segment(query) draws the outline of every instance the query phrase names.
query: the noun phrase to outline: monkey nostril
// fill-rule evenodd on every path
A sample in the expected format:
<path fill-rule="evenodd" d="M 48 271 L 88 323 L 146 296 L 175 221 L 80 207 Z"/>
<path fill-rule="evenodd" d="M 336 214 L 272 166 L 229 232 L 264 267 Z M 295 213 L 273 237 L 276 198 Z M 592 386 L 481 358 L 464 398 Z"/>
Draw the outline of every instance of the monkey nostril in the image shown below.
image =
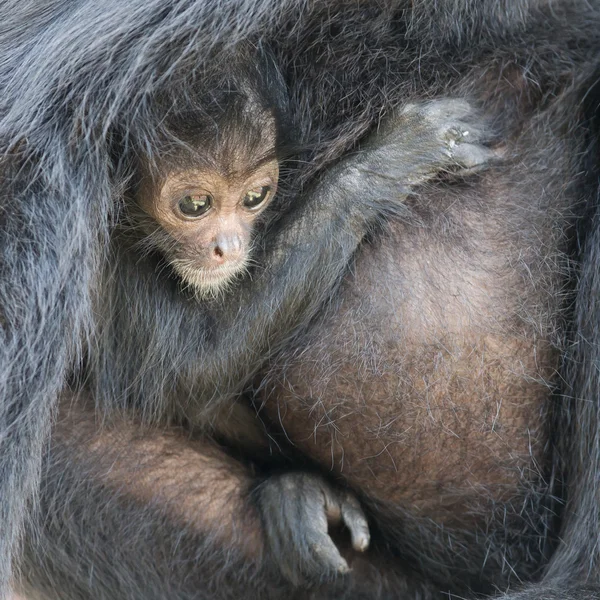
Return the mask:
<path fill-rule="evenodd" d="M 243 245 L 239 238 L 221 236 L 221 237 L 213 241 L 211 245 L 210 252 L 211 260 L 216 264 L 221 265 L 227 262 L 233 263 L 237 261 L 242 257 L 243 251 Z"/>

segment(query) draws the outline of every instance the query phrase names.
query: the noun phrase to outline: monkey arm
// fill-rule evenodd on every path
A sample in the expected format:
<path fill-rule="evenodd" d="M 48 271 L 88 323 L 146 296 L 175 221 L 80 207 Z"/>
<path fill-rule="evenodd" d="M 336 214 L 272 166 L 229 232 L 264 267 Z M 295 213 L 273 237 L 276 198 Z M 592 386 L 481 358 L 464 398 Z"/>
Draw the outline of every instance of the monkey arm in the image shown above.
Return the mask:
<path fill-rule="evenodd" d="M 212 338 L 220 346 L 210 353 L 211 364 L 201 378 L 210 384 L 206 392 L 218 386 L 223 364 L 241 380 L 248 376 L 247 363 L 264 361 L 268 352 L 295 333 L 297 328 L 309 322 L 332 294 L 364 236 L 387 217 L 401 214 L 406 197 L 420 184 L 430 179 L 442 170 L 457 166 L 470 168 L 487 163 L 492 153 L 478 144 L 484 135 L 483 126 L 474 117 L 472 109 L 466 102 L 458 100 L 439 100 L 435 102 L 408 106 L 378 130 L 376 140 L 369 142 L 357 153 L 348 157 L 329 170 L 288 216 L 264 259 L 264 269 L 247 285 L 240 290 L 239 300 L 224 302 L 218 329 L 222 332 L 221 339 Z"/>
<path fill-rule="evenodd" d="M 65 373 L 73 359 L 82 330 L 89 321 L 91 302 L 90 287 L 101 251 L 100 239 L 106 234 L 111 194 L 105 194 L 101 184 L 96 186 L 97 197 L 95 204 L 84 201 L 88 193 L 86 174 L 80 169 L 57 166 L 65 180 L 64 188 L 54 186 L 46 162 L 31 169 L 26 147 L 1 160 L 0 226 L 0 474 L 0 595 L 1 599 L 10 580 L 11 554 L 18 541 L 29 502 L 36 492 L 44 442 L 49 431 L 51 414 L 55 400 L 64 384 Z M 58 153 L 61 143 L 57 136 L 54 141 Z M 24 154 L 22 164 L 16 155 Z"/>
<path fill-rule="evenodd" d="M 259 511 L 267 480 L 262 482 L 251 470 L 230 457 L 208 440 L 191 440 L 183 431 L 173 428 L 144 428 L 129 418 L 116 419 L 110 426 L 100 427 L 90 397 L 65 395 L 45 460 L 39 509 L 29 524 L 21 567 L 22 578 L 18 587 L 23 597 L 50 600 L 139 600 L 239 598 L 262 600 L 288 598 L 341 597 L 345 591 L 352 590 L 367 598 L 377 588 L 382 597 L 415 590 L 429 590 L 429 586 L 380 553 L 348 556 L 352 569 L 348 576 L 318 588 L 323 594 L 315 596 L 315 587 L 306 595 L 305 586 L 292 587 L 282 580 L 274 556 L 267 551 Z M 282 489 L 269 506 L 276 518 L 281 517 L 286 492 Z M 293 563 L 301 558 L 296 554 L 285 557 Z M 299 493 L 298 502 L 302 502 L 301 491 L 294 486 L 293 495 Z M 289 530 L 290 537 L 302 532 Z"/>
<path fill-rule="evenodd" d="M 54 432 L 52 446 L 47 455 L 39 510 L 27 542 L 23 566 L 24 579 L 53 597 L 53 591 L 60 589 L 60 600 L 88 597 L 96 599 L 133 598 L 211 598 L 224 578 L 233 597 L 272 597 L 261 581 L 278 582 L 276 577 L 256 577 L 262 569 L 264 548 L 257 510 L 248 497 L 254 479 L 251 472 L 207 441 L 191 441 L 179 430 L 141 429 L 138 424 L 124 418 L 113 426 L 99 427 L 93 412 L 83 398 L 77 396 L 75 404 L 67 398 Z M 99 557 L 110 557 L 110 568 L 98 568 Z"/>

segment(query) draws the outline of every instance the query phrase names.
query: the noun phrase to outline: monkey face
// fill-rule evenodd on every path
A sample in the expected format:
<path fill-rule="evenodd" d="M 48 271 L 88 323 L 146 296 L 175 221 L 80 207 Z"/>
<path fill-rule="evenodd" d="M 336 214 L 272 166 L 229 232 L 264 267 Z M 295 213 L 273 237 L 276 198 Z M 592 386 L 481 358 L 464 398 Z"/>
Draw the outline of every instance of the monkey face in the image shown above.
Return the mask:
<path fill-rule="evenodd" d="M 224 173 L 211 169 L 193 170 L 167 175 L 158 194 L 142 194 L 138 202 L 167 235 L 166 239 L 162 236 L 161 250 L 177 274 L 201 297 L 217 295 L 238 275 L 246 270 L 248 264 L 252 237 L 253 224 L 272 199 L 276 191 L 278 175 L 278 164 L 276 160 L 270 160 L 249 170 Z"/>

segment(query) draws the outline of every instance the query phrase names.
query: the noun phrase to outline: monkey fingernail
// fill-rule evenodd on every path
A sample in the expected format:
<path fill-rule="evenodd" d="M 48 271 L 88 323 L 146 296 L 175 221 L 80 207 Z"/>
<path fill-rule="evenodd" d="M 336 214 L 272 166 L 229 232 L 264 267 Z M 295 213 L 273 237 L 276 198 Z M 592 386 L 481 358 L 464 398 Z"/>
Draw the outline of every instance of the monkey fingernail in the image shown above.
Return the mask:
<path fill-rule="evenodd" d="M 350 568 L 346 560 L 340 557 L 340 560 L 336 569 L 336 571 L 340 574 L 345 574 L 349 572 Z"/>
<path fill-rule="evenodd" d="M 353 543 L 353 547 L 356 551 L 363 552 L 368 548 L 370 541 L 370 537 L 367 533 L 366 535 L 360 537 L 355 540 L 355 543 Z"/>

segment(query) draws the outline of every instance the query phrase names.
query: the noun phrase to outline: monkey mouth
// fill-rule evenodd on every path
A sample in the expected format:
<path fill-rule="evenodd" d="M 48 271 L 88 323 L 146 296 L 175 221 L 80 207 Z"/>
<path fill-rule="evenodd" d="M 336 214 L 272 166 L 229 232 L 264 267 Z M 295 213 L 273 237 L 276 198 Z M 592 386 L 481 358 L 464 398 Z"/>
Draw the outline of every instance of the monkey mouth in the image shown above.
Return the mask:
<path fill-rule="evenodd" d="M 219 297 L 225 294 L 232 286 L 234 281 L 247 271 L 247 261 L 240 261 L 223 265 L 218 267 L 208 268 L 200 266 L 194 261 L 187 259 L 174 259 L 171 264 L 173 268 L 182 281 L 186 288 L 191 289 L 196 297 L 201 300 Z"/>

